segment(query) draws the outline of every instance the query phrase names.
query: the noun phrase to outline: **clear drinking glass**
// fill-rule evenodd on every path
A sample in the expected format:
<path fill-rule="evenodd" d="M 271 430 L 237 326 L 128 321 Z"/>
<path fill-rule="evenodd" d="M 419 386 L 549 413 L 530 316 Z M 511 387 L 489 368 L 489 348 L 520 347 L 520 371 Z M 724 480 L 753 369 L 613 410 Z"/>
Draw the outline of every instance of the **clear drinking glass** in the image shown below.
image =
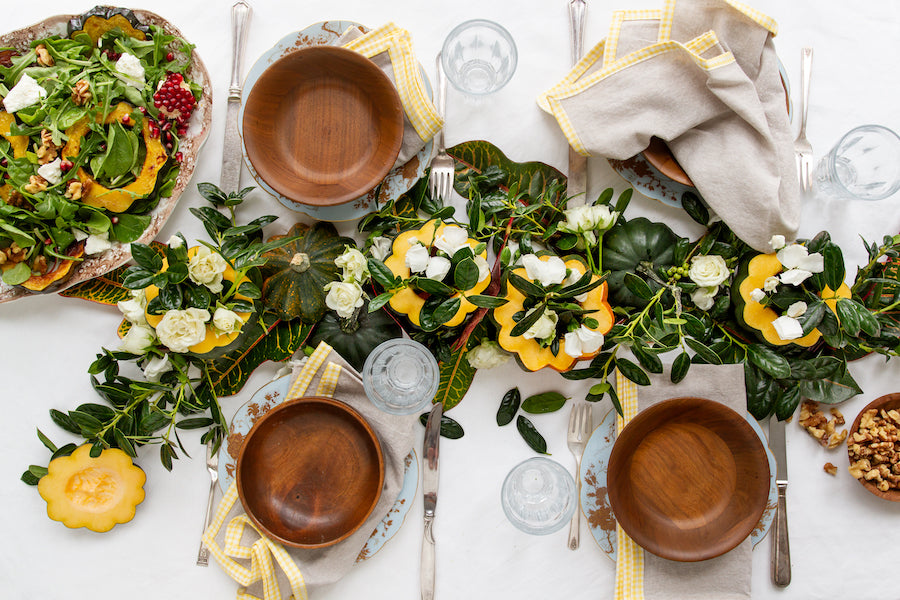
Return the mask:
<path fill-rule="evenodd" d="M 868 200 L 879 200 L 894 194 L 900 187 L 900 137 L 893 131 L 880 125 L 864 125 L 849 131 L 841 139 L 819 163 L 816 172 L 818 190 L 825 195 L 840 198 Z"/>
<path fill-rule="evenodd" d="M 430 404 L 436 394 L 440 379 L 438 363 L 426 346 L 409 339 L 399 338 L 386 341 L 375 348 L 366 359 L 362 372 L 363 385 L 368 398 L 380 409 L 391 414 L 412 414 Z"/>
<path fill-rule="evenodd" d="M 559 463 L 544 457 L 535 457 L 522 462 L 512 469 L 504 481 L 501 493 L 501 501 L 504 512 L 511 523 L 519 529 L 527 533 L 537 535 L 545 535 L 559 530 L 569 522 L 578 506 L 574 480 L 571 474 Z"/>
<path fill-rule="evenodd" d="M 507 30 L 498 24 L 488 20 L 477 19 L 464 22 L 454 28 L 445 40 L 442 51 L 442 63 L 448 79 L 456 88 L 465 93 L 474 96 L 486 95 L 501 89 L 512 77 L 517 67 L 517 51 L 515 43 Z"/>

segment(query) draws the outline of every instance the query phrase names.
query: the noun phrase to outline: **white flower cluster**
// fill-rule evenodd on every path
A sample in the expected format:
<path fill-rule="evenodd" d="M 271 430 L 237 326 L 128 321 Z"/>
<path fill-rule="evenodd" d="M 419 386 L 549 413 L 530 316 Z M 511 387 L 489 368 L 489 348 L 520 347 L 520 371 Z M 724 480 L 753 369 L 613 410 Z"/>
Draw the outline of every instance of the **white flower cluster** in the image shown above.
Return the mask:
<path fill-rule="evenodd" d="M 566 221 L 558 226 L 559 230 L 575 234 L 582 238 L 587 245 L 593 246 L 597 244 L 597 234 L 602 234 L 614 225 L 618 217 L 618 213 L 610 210 L 608 205 L 585 205 L 569 208 L 564 211 Z"/>
<path fill-rule="evenodd" d="M 691 299 L 695 306 L 702 310 L 707 311 L 714 305 L 714 298 L 719 290 L 719 286 L 729 278 L 730 272 L 723 257 L 719 255 L 700 255 L 692 258 L 688 276 L 699 287 L 691 293 Z"/>
<path fill-rule="evenodd" d="M 433 242 L 433 247 L 438 251 L 432 256 L 430 248 L 415 237 L 409 239 L 410 247 L 405 257 L 406 265 L 412 273 L 424 274 L 428 279 L 442 281 L 448 274 L 452 266 L 451 260 L 457 251 L 463 248 L 473 248 L 474 242 L 469 239 L 467 231 L 463 228 L 453 225 L 446 225 L 440 235 L 436 236 Z M 484 257 L 473 254 L 473 259 L 479 271 L 479 282 L 490 276 L 490 269 Z"/>
<path fill-rule="evenodd" d="M 368 279 L 370 275 L 368 269 L 366 257 L 357 248 L 347 246 L 344 252 L 334 260 L 335 265 L 342 269 L 342 282 L 331 282 L 325 285 L 324 289 L 328 292 L 325 299 L 326 306 L 342 318 L 351 318 L 356 310 L 363 306 L 366 296 L 362 289 L 362 283 Z"/>

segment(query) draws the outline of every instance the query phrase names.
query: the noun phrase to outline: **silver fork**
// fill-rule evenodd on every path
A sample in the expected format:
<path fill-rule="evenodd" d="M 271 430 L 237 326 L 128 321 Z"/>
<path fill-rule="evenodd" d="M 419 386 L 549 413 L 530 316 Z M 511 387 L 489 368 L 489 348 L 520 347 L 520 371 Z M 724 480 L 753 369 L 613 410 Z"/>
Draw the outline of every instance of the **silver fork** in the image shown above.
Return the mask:
<path fill-rule="evenodd" d="M 454 159 L 447 153 L 444 141 L 444 126 L 435 134 L 435 143 L 437 150 L 437 155 L 432 159 L 429 183 L 429 190 L 432 198 L 444 200 L 449 198 L 453 183 L 454 175 Z M 436 61 L 437 85 L 437 109 L 442 121 L 445 117 L 447 84 L 442 64 L 441 53 L 438 53 Z"/>
<path fill-rule="evenodd" d="M 813 177 L 812 173 L 813 153 L 812 147 L 806 136 L 807 117 L 809 105 L 809 92 L 813 51 L 812 47 L 803 47 L 801 51 L 801 80 L 800 111 L 801 117 L 799 133 L 794 143 L 794 147 L 802 191 L 807 194 L 812 188 Z"/>
<path fill-rule="evenodd" d="M 209 491 L 205 522 L 203 528 L 203 533 L 209 528 L 213 514 L 213 502 L 218 479 L 218 452 L 214 453 L 212 451 L 213 443 L 211 439 L 206 446 L 206 464 L 211 480 Z M 209 560 L 209 550 L 201 538 L 201 543 L 196 564 L 199 566 L 208 566 Z"/>
<path fill-rule="evenodd" d="M 567 434 L 567 443 L 569 449 L 575 457 L 576 465 L 575 475 L 576 487 L 576 510 L 571 520 L 567 545 L 570 550 L 575 550 L 579 547 L 580 537 L 580 519 L 581 511 L 580 507 L 581 487 L 580 466 L 582 457 L 592 429 L 592 408 L 590 404 L 583 402 L 573 406 L 570 416 Z"/>

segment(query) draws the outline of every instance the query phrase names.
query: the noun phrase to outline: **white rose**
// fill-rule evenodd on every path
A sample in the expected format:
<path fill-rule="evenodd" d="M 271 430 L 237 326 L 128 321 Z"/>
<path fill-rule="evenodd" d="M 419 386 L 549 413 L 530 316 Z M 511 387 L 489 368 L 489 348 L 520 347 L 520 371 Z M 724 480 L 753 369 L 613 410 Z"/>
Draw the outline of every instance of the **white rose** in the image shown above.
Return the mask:
<path fill-rule="evenodd" d="M 818 253 L 809 254 L 805 246 L 798 244 L 792 244 L 779 250 L 776 254 L 777 260 L 787 269 L 791 269 L 795 268 L 807 271 L 811 273 L 818 273 L 824 271 L 824 259 L 822 255 Z"/>
<path fill-rule="evenodd" d="M 776 290 L 780 282 L 779 278 L 775 276 L 768 276 L 764 281 L 763 287 L 764 291 L 768 292 L 772 292 Z"/>
<path fill-rule="evenodd" d="M 165 313 L 162 319 L 156 327 L 156 333 L 162 343 L 172 351 L 182 353 L 188 351 L 190 347 L 204 340 L 206 336 L 206 324 L 210 319 L 210 313 L 206 310 L 192 307 L 184 310 L 170 310 Z"/>
<path fill-rule="evenodd" d="M 443 256 L 434 256 L 429 259 L 425 272 L 426 277 L 433 280 L 442 281 L 449 271 L 451 267 L 451 261 Z"/>
<path fill-rule="evenodd" d="M 328 292 L 325 300 L 326 306 L 337 313 L 340 318 L 350 318 L 357 308 L 361 307 L 364 302 L 362 290 L 360 286 L 354 282 L 332 282 L 325 286 Z"/>
<path fill-rule="evenodd" d="M 382 261 L 392 253 L 392 240 L 386 237 L 381 236 L 377 236 L 372 239 L 372 245 L 369 250 L 372 256 L 377 259 Z"/>
<path fill-rule="evenodd" d="M 706 311 L 710 309 L 714 304 L 714 298 L 718 290 L 718 286 L 713 286 L 711 287 L 699 287 L 691 293 L 691 299 L 697 308 Z"/>
<path fill-rule="evenodd" d="M 762 300 L 766 298 L 766 292 L 759 288 L 754 288 L 750 293 L 750 299 L 758 303 L 763 301 Z"/>
<path fill-rule="evenodd" d="M 786 315 L 793 318 L 797 318 L 801 316 L 806 312 L 807 308 L 807 304 L 801 300 L 790 305 L 786 311 Z"/>
<path fill-rule="evenodd" d="M 433 245 L 437 248 L 451 257 L 460 249 L 466 247 L 471 247 L 469 240 L 467 230 L 454 225 L 449 225 L 444 227 L 440 235 L 435 238 Z"/>
<path fill-rule="evenodd" d="M 579 329 L 565 334 L 564 341 L 564 352 L 575 359 L 585 355 L 591 355 L 598 351 L 604 341 L 604 337 L 602 333 L 590 329 L 582 325 Z"/>
<path fill-rule="evenodd" d="M 188 266 L 188 272 L 190 280 L 199 285 L 205 285 L 212 293 L 218 293 L 222 291 L 223 287 L 222 282 L 224 273 L 228 266 L 224 258 L 219 254 L 204 246 L 200 246 L 195 255 L 190 258 Z"/>
<path fill-rule="evenodd" d="M 707 287 L 718 286 L 727 280 L 729 276 L 729 271 L 727 266 L 723 257 L 719 255 L 703 255 L 692 257 L 691 264 L 688 274 L 689 278 L 700 286 Z"/>
<path fill-rule="evenodd" d="M 149 326 L 138 324 L 133 324 L 123 338 L 120 348 L 123 351 L 139 355 L 144 354 L 154 345 L 154 332 Z"/>
<path fill-rule="evenodd" d="M 597 231 L 605 231 L 611 228 L 618 216 L 618 213 L 614 211 L 610 211 L 608 205 L 594 205 L 590 207 L 590 215 L 593 224 L 591 228 Z"/>
<path fill-rule="evenodd" d="M 474 262 L 478 269 L 478 281 L 480 282 L 491 276 L 491 271 L 486 259 L 479 255 L 474 257 Z"/>
<path fill-rule="evenodd" d="M 428 248 L 421 244 L 417 243 L 411 246 L 405 257 L 405 265 L 414 273 L 422 272 L 426 270 L 430 257 Z"/>
<path fill-rule="evenodd" d="M 155 357 L 151 359 L 143 369 L 143 373 L 146 380 L 150 382 L 159 382 L 163 374 L 174 369 L 167 354 L 165 354 L 161 357 Z"/>
<path fill-rule="evenodd" d="M 172 235 L 168 240 L 167 244 L 170 248 L 175 249 L 182 247 L 184 244 L 184 240 L 180 236 L 176 235 Z"/>
<path fill-rule="evenodd" d="M 779 275 L 780 282 L 796 286 L 799 285 L 808 278 L 812 276 L 811 272 L 806 270 L 795 268 L 793 268 L 783 272 Z"/>
<path fill-rule="evenodd" d="M 239 315 L 233 311 L 221 306 L 215 309 L 212 319 L 214 329 L 217 336 L 224 334 L 234 333 L 240 331 L 243 325 L 243 321 Z"/>
<path fill-rule="evenodd" d="M 347 248 L 344 253 L 334 260 L 335 265 L 342 269 L 342 277 L 345 281 L 352 280 L 361 282 L 368 278 L 369 274 L 366 258 L 361 251 L 355 248 Z"/>
<path fill-rule="evenodd" d="M 533 281 L 536 280 L 543 286 L 548 286 L 562 283 L 566 277 L 566 265 L 559 257 L 551 256 L 545 261 L 533 254 L 529 254 L 522 257 L 522 263 L 525 268 L 528 279 Z"/>
<path fill-rule="evenodd" d="M 468 351 L 466 357 L 471 366 L 477 369 L 490 369 L 501 365 L 507 362 L 511 356 L 508 353 L 504 352 L 497 342 L 489 341 L 485 341 Z"/>
<path fill-rule="evenodd" d="M 126 320 L 133 324 L 145 324 L 146 322 L 144 307 L 139 300 L 133 298 L 128 300 L 118 302 L 117 306 Z"/>
<path fill-rule="evenodd" d="M 564 213 L 566 220 L 561 226 L 564 230 L 575 233 L 581 233 L 593 229 L 594 222 L 591 207 L 583 205 L 566 209 Z"/>
<path fill-rule="evenodd" d="M 802 327 L 797 319 L 786 315 L 776 318 L 772 323 L 773 327 L 774 327 L 779 338 L 786 341 L 800 338 L 803 334 Z"/>
<path fill-rule="evenodd" d="M 781 235 L 773 235 L 769 243 L 770 247 L 774 250 L 779 250 L 785 246 L 786 242 L 785 236 Z"/>
<path fill-rule="evenodd" d="M 521 336 L 526 339 L 533 339 L 542 340 L 555 337 L 555 331 L 558 320 L 558 316 L 553 310 L 544 309 L 543 313 L 539 319 Z M 526 317 L 534 312 L 539 307 L 533 307 L 526 312 Z"/>

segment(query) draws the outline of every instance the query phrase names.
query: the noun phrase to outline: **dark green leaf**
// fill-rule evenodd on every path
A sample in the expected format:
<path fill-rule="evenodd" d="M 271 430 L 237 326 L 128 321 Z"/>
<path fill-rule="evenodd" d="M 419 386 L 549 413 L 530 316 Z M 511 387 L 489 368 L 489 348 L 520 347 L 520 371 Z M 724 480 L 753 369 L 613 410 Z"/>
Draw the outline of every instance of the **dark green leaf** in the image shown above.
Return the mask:
<path fill-rule="evenodd" d="M 516 424 L 518 432 L 532 450 L 540 454 L 547 454 L 547 444 L 545 439 L 537 430 L 531 421 L 522 415 L 518 415 Z"/>
<path fill-rule="evenodd" d="M 800 388 L 795 385 L 791 385 L 786 388 L 781 388 L 778 394 L 775 402 L 774 411 L 775 417 L 780 421 L 787 419 L 793 414 L 800 402 L 801 398 Z"/>
<path fill-rule="evenodd" d="M 37 431 L 37 435 L 42 444 L 52 453 L 58 450 L 57 446 L 50 441 L 50 439 L 45 436 L 38 428 Z"/>
<path fill-rule="evenodd" d="M 768 347 L 761 344 L 752 344 L 747 346 L 747 355 L 750 361 L 756 366 L 776 379 L 784 379 L 791 376 L 791 368 L 787 359 Z"/>
<path fill-rule="evenodd" d="M 442 414 L 440 425 L 440 436 L 449 439 L 458 439 L 464 436 L 464 430 L 460 424 L 449 416 Z M 427 412 L 420 415 L 420 422 L 424 427 L 427 423 L 429 413 Z"/>
<path fill-rule="evenodd" d="M 648 300 L 653 297 L 653 292 L 645 281 L 641 277 L 629 272 L 624 274 L 624 284 L 629 290 L 639 298 L 646 300 Z"/>
<path fill-rule="evenodd" d="M 132 443 L 131 442 L 120 429 L 116 428 L 114 431 L 114 436 L 118 447 L 131 457 L 137 457 L 136 452 Z"/>
<path fill-rule="evenodd" d="M 512 388 L 504 394 L 496 416 L 496 421 L 499 426 L 504 426 L 511 422 L 519 408 L 521 400 L 521 396 L 518 388 Z"/>
<path fill-rule="evenodd" d="M 373 299 L 369 302 L 368 309 L 369 312 L 373 312 L 379 309 L 388 303 L 393 294 L 390 292 L 384 292 Z"/>
<path fill-rule="evenodd" d="M 705 226 L 709 223 L 710 216 L 708 210 L 700 198 L 695 194 L 691 192 L 685 192 L 681 199 L 683 208 L 694 221 Z"/>
<path fill-rule="evenodd" d="M 64 430 L 77 435 L 81 435 L 81 430 L 77 424 L 67 415 L 56 409 L 50 409 L 49 413 L 50 413 L 51 420 Z"/>
<path fill-rule="evenodd" d="M 513 272 L 509 272 L 509 283 L 515 287 L 526 296 L 538 298 L 542 298 L 545 294 L 543 287 L 524 278 Z"/>
<path fill-rule="evenodd" d="M 686 338 L 685 341 L 690 348 L 702 359 L 709 364 L 722 364 L 722 362 L 718 355 L 714 352 L 706 345 L 696 339 Z"/>
<path fill-rule="evenodd" d="M 457 289 L 462 290 L 468 290 L 475 286 L 479 279 L 479 270 L 473 259 L 468 258 L 459 262 L 454 269 L 454 283 Z"/>
<path fill-rule="evenodd" d="M 616 367 L 626 378 L 639 385 L 644 386 L 650 385 L 650 381 L 647 375 L 639 366 L 627 359 L 621 358 L 616 358 L 615 363 Z"/>
<path fill-rule="evenodd" d="M 835 243 L 829 243 L 824 246 L 822 253 L 824 260 L 824 276 L 825 284 L 833 290 L 838 290 L 844 281 L 845 275 L 845 266 L 841 250 Z"/>
<path fill-rule="evenodd" d="M 516 337 L 520 336 L 529 330 L 531 326 L 535 324 L 543 315 L 545 308 L 545 304 L 540 304 L 531 313 L 525 316 L 515 325 L 510 333 L 511 337 Z"/>
<path fill-rule="evenodd" d="M 476 306 L 483 308 L 495 308 L 503 305 L 507 303 L 507 299 L 493 296 L 474 294 L 476 295 L 467 296 L 466 299 Z"/>
<path fill-rule="evenodd" d="M 745 377 L 745 383 L 747 395 L 747 409 L 757 420 L 761 420 L 771 415 L 774 409 L 778 387 L 770 377 L 754 367 L 748 361 L 744 363 Z"/>
<path fill-rule="evenodd" d="M 677 358 L 673 361 L 670 376 L 672 383 L 678 383 L 684 379 L 690 369 L 691 363 L 690 356 L 685 352 L 681 352 Z"/>
<path fill-rule="evenodd" d="M 162 257 L 151 247 L 145 244 L 139 243 L 132 243 L 130 247 L 132 257 L 138 266 L 155 273 L 162 269 Z"/>
<path fill-rule="evenodd" d="M 393 290 L 398 285 L 395 281 L 396 277 L 393 273 L 382 261 L 371 257 L 366 260 L 370 274 L 377 284 L 387 291 Z"/>
<path fill-rule="evenodd" d="M 453 289 L 442 282 L 425 277 L 418 277 L 415 281 L 414 286 L 423 292 L 433 295 L 438 295 L 446 297 L 454 294 L 456 292 Z"/>
<path fill-rule="evenodd" d="M 525 399 L 522 403 L 521 407 L 523 411 L 532 414 L 540 414 L 554 412 L 560 409 L 566 403 L 567 398 L 559 392 L 545 392 L 539 394 L 533 395 Z"/>
<path fill-rule="evenodd" d="M 183 430 L 187 430 L 198 429 L 208 427 L 215 423 L 212 419 L 205 417 L 198 417 L 194 418 L 186 418 L 181 420 L 176 423 L 176 428 Z"/>
<path fill-rule="evenodd" d="M 842 298 L 837 300 L 836 305 L 836 313 L 839 320 L 841 329 L 854 337 L 858 336 L 861 327 L 859 313 L 856 309 L 855 304 L 852 300 Z"/>
<path fill-rule="evenodd" d="M 638 342 L 637 342 L 631 346 L 632 352 L 638 360 L 641 366 L 648 371 L 652 373 L 658 374 L 663 372 L 663 367 L 662 362 L 658 356 L 647 349 Z"/>

